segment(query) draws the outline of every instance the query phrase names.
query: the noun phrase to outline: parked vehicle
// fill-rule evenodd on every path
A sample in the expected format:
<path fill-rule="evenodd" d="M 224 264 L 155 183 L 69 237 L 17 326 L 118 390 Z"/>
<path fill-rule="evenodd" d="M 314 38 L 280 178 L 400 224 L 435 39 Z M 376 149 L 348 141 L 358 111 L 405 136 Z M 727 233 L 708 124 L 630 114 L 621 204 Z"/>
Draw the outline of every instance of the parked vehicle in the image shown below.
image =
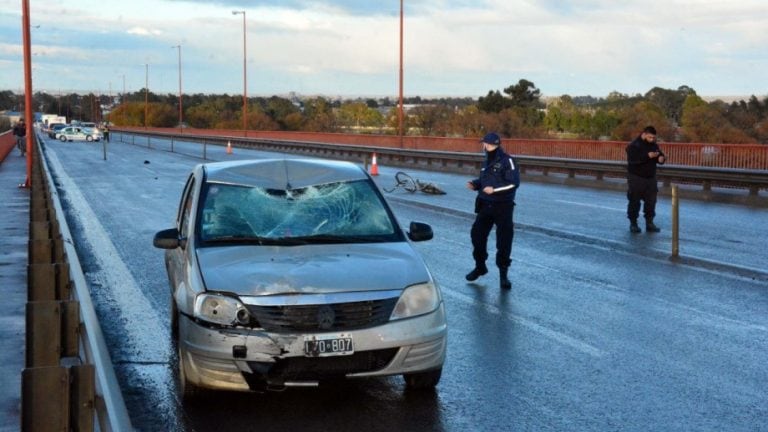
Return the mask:
<path fill-rule="evenodd" d="M 96 129 L 85 128 L 78 126 L 67 126 L 58 131 L 55 135 L 55 138 L 63 142 L 78 141 L 99 141 L 102 137 L 100 132 Z"/>
<path fill-rule="evenodd" d="M 290 386 L 318 385 L 325 379 L 402 375 L 408 389 L 432 388 L 438 384 L 446 354 L 447 325 L 442 295 L 428 268 L 409 242 L 430 240 L 433 235 L 430 225 L 411 221 L 408 233 L 401 228 L 372 178 L 362 168 L 351 163 L 304 159 L 274 159 L 201 164 L 194 168 L 183 191 L 174 227 L 155 234 L 154 246 L 163 248 L 171 292 L 171 332 L 177 343 L 179 388 L 185 398 L 194 395 L 201 388 L 246 391 L 280 390 Z"/>
<path fill-rule="evenodd" d="M 52 123 L 54 124 L 49 124 L 47 131 L 49 137 L 52 138 L 56 138 L 56 134 L 62 130 L 60 129 L 62 129 L 68 125 L 61 123 Z"/>

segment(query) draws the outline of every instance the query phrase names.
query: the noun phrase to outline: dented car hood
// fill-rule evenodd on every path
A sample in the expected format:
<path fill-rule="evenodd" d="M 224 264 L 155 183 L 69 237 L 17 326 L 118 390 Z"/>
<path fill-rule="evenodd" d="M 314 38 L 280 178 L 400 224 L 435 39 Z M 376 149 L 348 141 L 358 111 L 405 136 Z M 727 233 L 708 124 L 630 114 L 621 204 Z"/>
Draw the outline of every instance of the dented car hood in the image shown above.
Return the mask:
<path fill-rule="evenodd" d="M 229 246 L 200 248 L 195 251 L 207 290 L 228 292 L 254 296 L 293 293 L 334 293 L 356 291 L 372 291 L 402 289 L 408 286 L 429 281 L 430 277 L 422 260 L 407 242 L 389 243 L 291 246 Z"/>

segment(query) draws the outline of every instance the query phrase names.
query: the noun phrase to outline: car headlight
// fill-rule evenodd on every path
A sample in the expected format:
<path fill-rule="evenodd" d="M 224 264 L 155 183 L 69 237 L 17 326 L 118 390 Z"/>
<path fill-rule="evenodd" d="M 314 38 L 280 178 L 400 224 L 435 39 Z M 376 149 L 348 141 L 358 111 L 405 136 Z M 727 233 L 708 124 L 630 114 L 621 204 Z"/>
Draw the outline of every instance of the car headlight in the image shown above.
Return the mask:
<path fill-rule="evenodd" d="M 436 286 L 432 283 L 426 283 L 409 287 L 404 290 L 397 303 L 390 318 L 392 320 L 407 318 L 416 316 L 432 312 L 439 306 L 440 298 Z"/>
<path fill-rule="evenodd" d="M 246 307 L 239 301 L 235 298 L 218 294 L 202 293 L 196 297 L 194 309 L 194 316 L 198 319 L 217 324 L 226 326 L 245 325 L 249 323 L 250 319 L 250 315 Z"/>

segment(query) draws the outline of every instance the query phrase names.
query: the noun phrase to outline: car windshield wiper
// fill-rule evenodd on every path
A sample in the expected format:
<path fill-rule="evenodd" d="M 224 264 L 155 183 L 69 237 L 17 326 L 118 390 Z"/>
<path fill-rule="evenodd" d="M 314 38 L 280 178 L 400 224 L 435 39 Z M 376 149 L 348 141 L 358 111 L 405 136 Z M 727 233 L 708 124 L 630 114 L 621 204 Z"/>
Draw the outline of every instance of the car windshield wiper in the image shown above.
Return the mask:
<path fill-rule="evenodd" d="M 344 236 L 328 234 L 320 234 L 318 235 L 295 237 L 290 238 L 290 240 L 294 240 L 302 242 L 304 244 L 334 244 L 357 243 L 362 243 L 373 242 L 369 237 L 357 236 Z"/>
<path fill-rule="evenodd" d="M 255 236 L 234 235 L 230 236 L 218 236 L 206 239 L 205 240 L 206 243 L 227 244 L 257 244 L 262 245 L 265 241 L 269 240 L 262 237 Z"/>

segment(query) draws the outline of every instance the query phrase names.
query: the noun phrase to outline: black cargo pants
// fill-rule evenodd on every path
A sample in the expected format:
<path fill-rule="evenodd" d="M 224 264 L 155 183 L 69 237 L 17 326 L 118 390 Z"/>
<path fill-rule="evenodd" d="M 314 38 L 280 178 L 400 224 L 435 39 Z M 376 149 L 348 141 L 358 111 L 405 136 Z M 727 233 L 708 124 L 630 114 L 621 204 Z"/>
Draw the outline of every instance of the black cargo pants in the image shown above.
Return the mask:
<path fill-rule="evenodd" d="M 496 265 L 501 269 L 509 268 L 511 261 L 511 250 L 514 233 L 514 225 L 513 218 L 514 202 L 490 202 L 477 199 L 476 207 L 476 218 L 472 226 L 471 235 L 473 250 L 473 257 L 477 266 L 484 266 L 488 257 L 487 242 L 491 229 L 496 225 Z"/>
<path fill-rule="evenodd" d="M 645 219 L 653 219 L 655 216 L 655 211 L 658 189 L 656 177 L 648 178 L 641 177 L 633 174 L 628 174 L 628 189 L 627 196 L 628 200 L 627 217 L 631 220 L 638 220 L 642 200 L 644 204 L 643 211 Z"/>

